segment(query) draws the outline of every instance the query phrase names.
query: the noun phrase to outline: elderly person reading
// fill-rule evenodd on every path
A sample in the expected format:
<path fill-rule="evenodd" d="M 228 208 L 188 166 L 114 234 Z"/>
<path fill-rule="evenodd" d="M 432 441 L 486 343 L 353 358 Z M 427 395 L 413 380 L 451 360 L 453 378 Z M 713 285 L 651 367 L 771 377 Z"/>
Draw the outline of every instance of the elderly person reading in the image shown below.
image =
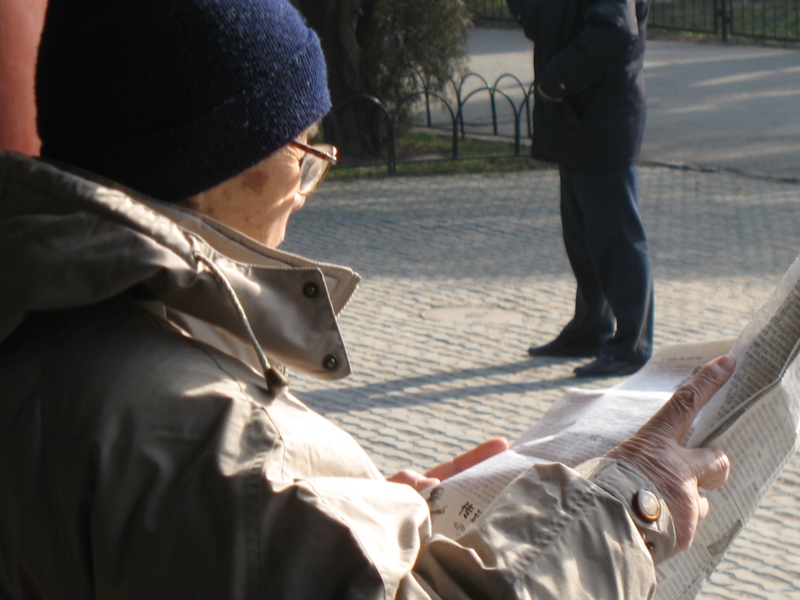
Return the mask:
<path fill-rule="evenodd" d="M 352 270 L 279 252 L 291 213 L 301 207 L 337 156 L 333 146 L 310 144 L 309 131 L 330 109 L 325 65 L 318 39 L 287 0 L 50 0 L 38 61 L 37 90 L 42 160 L 7 153 L 0 158 L 0 384 L 0 596 L 13 599 L 70 598 L 226 598 L 645 598 L 656 586 L 654 565 L 690 545 L 697 522 L 710 510 L 700 488 L 713 488 L 726 480 L 729 460 L 714 449 L 686 450 L 679 444 L 694 414 L 731 373 L 730 359 L 722 358 L 704 368 L 642 431 L 602 459 L 574 470 L 558 464 L 534 467 L 517 479 L 456 541 L 430 534 L 430 508 L 418 490 L 506 447 L 494 439 L 423 475 L 408 470 L 386 480 L 352 437 L 306 407 L 288 387 L 287 368 L 330 379 L 348 375 L 349 365 L 335 317 L 357 287 Z"/>

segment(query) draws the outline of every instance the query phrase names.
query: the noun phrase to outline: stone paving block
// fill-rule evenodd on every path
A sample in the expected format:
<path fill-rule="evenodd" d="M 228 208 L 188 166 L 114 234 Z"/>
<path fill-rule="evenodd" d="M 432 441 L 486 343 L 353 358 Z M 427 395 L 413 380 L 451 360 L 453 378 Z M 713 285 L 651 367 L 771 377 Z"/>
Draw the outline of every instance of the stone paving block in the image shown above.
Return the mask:
<path fill-rule="evenodd" d="M 351 379 L 327 383 L 295 375 L 292 387 L 302 399 L 355 436 L 386 475 L 408 467 L 424 470 L 494 435 L 517 437 L 570 386 L 604 387 L 620 380 L 577 381 L 571 372 L 582 360 L 530 359 L 526 348 L 550 340 L 571 317 L 575 285 L 561 244 L 557 172 L 548 170 L 513 174 L 389 179 L 326 183 L 293 219 L 284 249 L 320 259 L 349 265 L 363 275 L 361 289 L 339 319 L 355 370 Z M 800 186 L 724 173 L 657 167 L 640 168 L 641 209 L 649 237 L 655 276 L 657 345 L 737 336 L 800 251 Z M 800 598 L 800 459 L 794 457 L 702 592 L 701 599 Z"/>

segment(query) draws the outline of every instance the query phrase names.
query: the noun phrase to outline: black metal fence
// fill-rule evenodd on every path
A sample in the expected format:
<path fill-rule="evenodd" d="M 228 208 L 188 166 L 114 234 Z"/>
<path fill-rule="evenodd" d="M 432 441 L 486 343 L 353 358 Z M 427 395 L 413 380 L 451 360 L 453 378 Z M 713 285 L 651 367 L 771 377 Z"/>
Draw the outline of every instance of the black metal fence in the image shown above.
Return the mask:
<path fill-rule="evenodd" d="M 493 82 L 489 82 L 482 75 L 469 72 L 458 81 L 451 80 L 449 88 L 441 93 L 426 89 L 405 97 L 392 108 L 374 96 L 364 95 L 352 96 L 334 107 L 326 119 L 351 106 L 377 108 L 384 116 L 388 132 L 388 140 L 386 154 L 371 161 L 357 160 L 350 162 L 346 160 L 341 161 L 339 167 L 386 166 L 389 175 L 396 175 L 398 162 L 430 162 L 434 160 L 460 160 L 460 143 L 468 136 L 488 136 L 513 141 L 513 156 L 522 156 L 522 140 L 530 138 L 532 131 L 531 115 L 534 99 L 533 82 L 524 83 L 515 75 L 508 73 L 501 75 Z M 398 115 L 409 105 L 414 116 L 414 125 L 419 128 L 432 130 L 449 136 L 452 141 L 451 151 L 448 156 L 437 159 L 426 158 L 411 160 L 398 160 Z M 472 159 L 489 157 L 471 155 Z"/>
<path fill-rule="evenodd" d="M 651 0 L 649 23 L 650 28 L 702 33 L 717 36 L 726 41 L 732 36 L 757 40 L 800 43 L 800 0 Z M 504 0 L 465 0 L 475 19 L 486 21 L 514 22 Z"/>

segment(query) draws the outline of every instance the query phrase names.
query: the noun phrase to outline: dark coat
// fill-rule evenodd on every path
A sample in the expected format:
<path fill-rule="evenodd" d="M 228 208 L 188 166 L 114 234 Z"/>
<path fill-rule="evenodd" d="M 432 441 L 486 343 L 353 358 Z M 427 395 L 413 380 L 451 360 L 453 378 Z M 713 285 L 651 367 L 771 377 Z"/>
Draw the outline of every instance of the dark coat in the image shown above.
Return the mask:
<path fill-rule="evenodd" d="M 557 162 L 576 168 L 620 168 L 636 160 L 641 149 L 646 113 L 643 67 L 648 9 L 647 0 L 506 0 L 511 12 L 524 29 L 525 35 L 534 42 L 534 72 L 537 91 L 534 102 L 532 152 L 534 158 Z"/>

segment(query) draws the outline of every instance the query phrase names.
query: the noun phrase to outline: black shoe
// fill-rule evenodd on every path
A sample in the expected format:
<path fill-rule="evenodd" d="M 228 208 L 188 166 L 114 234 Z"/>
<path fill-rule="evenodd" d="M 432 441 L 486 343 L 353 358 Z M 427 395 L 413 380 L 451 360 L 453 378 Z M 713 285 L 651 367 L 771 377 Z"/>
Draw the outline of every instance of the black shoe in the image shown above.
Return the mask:
<path fill-rule="evenodd" d="M 576 377 L 603 377 L 627 375 L 634 373 L 644 366 L 644 362 L 636 362 L 619 359 L 614 358 L 610 356 L 600 356 L 593 361 L 587 364 L 574 369 L 574 373 Z"/>
<path fill-rule="evenodd" d="M 528 355 L 535 357 L 593 357 L 597 356 L 600 349 L 599 347 L 576 344 L 571 344 L 557 338 L 550 342 L 541 346 L 533 346 L 528 349 Z"/>

